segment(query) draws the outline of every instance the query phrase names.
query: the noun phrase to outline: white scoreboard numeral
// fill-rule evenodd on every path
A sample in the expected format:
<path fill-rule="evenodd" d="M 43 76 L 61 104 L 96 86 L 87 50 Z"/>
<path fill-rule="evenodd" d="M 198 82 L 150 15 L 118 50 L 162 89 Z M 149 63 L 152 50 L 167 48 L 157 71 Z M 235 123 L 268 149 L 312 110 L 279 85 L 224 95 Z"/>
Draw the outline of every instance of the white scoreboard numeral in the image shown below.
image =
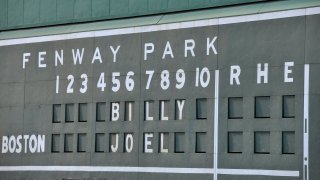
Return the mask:
<path fill-rule="evenodd" d="M 169 75 L 170 77 L 169 71 L 167 70 L 163 70 L 161 74 L 161 80 L 160 84 L 162 89 L 165 90 L 167 90 L 169 88 L 170 84 Z"/>
<path fill-rule="evenodd" d="M 147 84 L 146 85 L 146 89 L 149 89 L 150 88 L 150 84 L 154 73 L 154 70 L 147 70 L 146 73 L 148 76 Z"/>
<path fill-rule="evenodd" d="M 210 72 L 208 68 L 206 67 L 204 67 L 200 73 L 200 82 L 201 86 L 205 88 L 206 87 L 209 85 L 210 79 Z M 206 80 L 206 82 L 204 79 L 205 73 L 207 77 Z"/>
<path fill-rule="evenodd" d="M 80 92 L 83 93 L 85 93 L 87 90 L 88 77 L 87 74 L 83 74 L 79 77 L 81 77 L 82 80 L 83 78 L 81 89 L 80 87 Z"/>
<path fill-rule="evenodd" d="M 183 69 L 179 69 L 178 71 L 177 69 L 176 76 L 176 82 L 177 80 L 176 88 L 179 89 L 183 88 L 183 87 L 185 83 L 185 73 Z"/>
<path fill-rule="evenodd" d="M 112 80 L 113 86 L 112 87 L 112 91 L 117 92 L 120 88 L 120 83 L 119 79 L 115 78 L 120 76 L 120 72 L 113 72 L 112 75 Z"/>
<path fill-rule="evenodd" d="M 99 79 L 97 83 L 97 88 L 101 88 L 101 91 L 105 91 L 104 90 L 106 86 L 105 79 L 105 74 L 103 71 L 100 75 Z"/>
<path fill-rule="evenodd" d="M 205 67 L 200 71 L 202 72 L 199 72 L 199 68 L 196 68 L 196 77 L 195 86 L 198 87 L 199 85 L 199 81 L 200 83 L 200 85 L 204 88 L 208 86 L 210 82 L 210 72 L 208 68 L 206 67 Z M 205 77 L 206 74 L 206 80 L 205 80 L 204 76 Z"/>
<path fill-rule="evenodd" d="M 67 93 L 73 93 L 74 91 L 73 90 L 73 86 L 72 88 L 74 81 L 74 76 L 72 75 L 68 75 L 67 79 L 68 79 L 69 82 L 67 88 Z"/>
<path fill-rule="evenodd" d="M 132 91 L 134 88 L 134 79 L 133 81 L 132 76 L 134 76 L 134 72 L 130 71 L 127 73 L 127 74 L 125 82 L 126 88 L 128 91 Z"/>
<path fill-rule="evenodd" d="M 59 81 L 60 77 L 58 76 L 56 76 L 56 94 L 60 93 L 59 92 Z"/>

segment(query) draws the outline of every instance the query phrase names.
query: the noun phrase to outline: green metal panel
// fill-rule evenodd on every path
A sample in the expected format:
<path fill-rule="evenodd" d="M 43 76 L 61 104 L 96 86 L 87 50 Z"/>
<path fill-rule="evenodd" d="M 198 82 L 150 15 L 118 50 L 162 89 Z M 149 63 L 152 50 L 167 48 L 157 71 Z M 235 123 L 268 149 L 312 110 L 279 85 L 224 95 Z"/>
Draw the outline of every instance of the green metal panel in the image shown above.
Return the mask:
<path fill-rule="evenodd" d="M 41 0 L 40 5 L 40 22 L 45 23 L 52 23 L 56 21 L 57 19 L 57 0 Z"/>
<path fill-rule="evenodd" d="M 110 5 L 110 0 L 92 0 L 92 16 L 93 18 L 100 17 L 107 17 L 109 15 L 110 11 L 109 9 Z"/>
<path fill-rule="evenodd" d="M 119 0 L 51 0 L 0 0 L 3 5 L 1 7 L 0 22 L 0 30 L 5 30 L 52 25 L 63 24 L 68 23 L 87 22 L 99 20 L 108 20 L 116 18 L 121 18 L 137 16 L 151 15 L 182 11 L 221 6 L 262 1 L 267 1 L 265 0 Z M 7 24 L 5 19 L 8 19 Z"/>
<path fill-rule="evenodd" d="M 188 0 L 168 0 L 168 10 L 177 10 L 188 9 Z"/>
<path fill-rule="evenodd" d="M 12 0 L 8 1 L 8 25 L 11 26 L 16 26 L 23 25 L 23 1 L 19 0 Z"/>
<path fill-rule="evenodd" d="M 122 1 L 116 0 L 110 0 L 110 15 L 113 16 L 124 16 L 129 13 L 129 0 L 120 0 Z"/>
<path fill-rule="evenodd" d="M 136 26 L 140 26 L 158 24 L 163 24 L 175 22 L 179 22 L 196 20 L 203 19 L 208 19 L 232 16 L 245 15 L 254 14 L 264 12 L 269 12 L 276 11 L 280 5 L 283 7 L 283 10 L 303 8 L 311 7 L 320 6 L 320 0 L 308 0 L 304 1 L 296 0 L 291 0 L 289 1 L 276 1 L 264 3 L 250 4 L 238 6 L 231 6 L 220 8 L 215 8 L 203 10 L 168 14 L 164 15 L 152 16 L 148 16 L 126 19 L 121 19 L 106 21 L 101 21 L 97 22 L 76 24 L 65 26 L 57 26 L 22 30 L 0 31 L 0 39 L 7 39 L 40 36 L 56 34 L 61 34 L 77 32 L 90 31 L 106 29 L 112 29 Z M 108 6 L 110 0 L 93 0 L 93 6 Z M 95 16 L 104 16 L 108 12 L 104 12 L 102 7 L 100 12 L 96 12 Z M 154 8 L 160 8 L 166 5 L 160 4 L 155 2 Z M 42 3 L 46 2 L 49 7 L 49 0 L 41 0 Z M 55 1 L 52 4 L 52 9 L 54 9 Z M 0 0 L 1 3 L 4 0 Z"/>
<path fill-rule="evenodd" d="M 195 1 L 189 1 L 189 7 L 205 7 L 210 5 L 210 0 L 199 0 Z"/>
<path fill-rule="evenodd" d="M 165 10 L 168 6 L 168 1 L 166 0 L 149 0 L 149 2 L 148 7 L 150 11 L 156 11 Z"/>
<path fill-rule="evenodd" d="M 58 21 L 63 22 L 69 22 L 73 20 L 74 18 L 74 4 L 75 0 L 67 0 L 69 1 L 62 0 L 58 0 L 57 3 L 57 17 Z"/>
<path fill-rule="evenodd" d="M 8 16 L 7 9 L 8 5 L 8 1 L 6 0 L 0 0 L 0 30 L 2 26 L 3 27 L 6 27 L 8 22 L 7 23 Z"/>
<path fill-rule="evenodd" d="M 148 0 L 129 0 L 129 9 L 130 13 L 137 14 L 148 11 Z"/>
<path fill-rule="evenodd" d="M 92 5 L 91 1 L 85 0 L 77 0 L 75 1 L 74 10 L 74 15 L 75 19 L 86 19 L 91 17 L 92 8 L 91 3 Z"/>
<path fill-rule="evenodd" d="M 24 15 L 24 23 L 25 25 L 30 24 L 38 24 L 40 20 L 40 16 L 39 18 L 40 12 L 40 0 L 25 0 L 24 3 L 24 11 L 23 9 Z"/>

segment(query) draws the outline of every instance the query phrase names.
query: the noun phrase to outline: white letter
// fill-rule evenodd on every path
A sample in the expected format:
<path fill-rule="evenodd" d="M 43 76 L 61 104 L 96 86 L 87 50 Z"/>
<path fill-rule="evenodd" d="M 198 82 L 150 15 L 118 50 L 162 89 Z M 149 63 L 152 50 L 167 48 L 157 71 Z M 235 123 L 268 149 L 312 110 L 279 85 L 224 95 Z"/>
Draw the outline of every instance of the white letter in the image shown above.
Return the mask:
<path fill-rule="evenodd" d="M 168 153 L 168 149 L 165 149 L 164 146 L 164 133 L 160 133 L 160 152 L 163 153 Z"/>
<path fill-rule="evenodd" d="M 28 62 L 30 61 L 28 60 L 30 59 L 26 58 L 31 56 L 31 53 L 23 53 L 23 69 L 25 69 L 25 63 Z"/>
<path fill-rule="evenodd" d="M 261 79 L 263 76 L 264 80 L 264 83 L 268 83 L 268 63 L 264 63 L 264 70 L 261 70 L 261 63 L 259 63 L 257 67 L 257 84 L 260 84 L 261 83 Z"/>
<path fill-rule="evenodd" d="M 132 134 L 127 134 L 125 140 L 125 144 L 126 152 L 130 153 L 131 151 L 132 153 L 133 145 L 133 138 Z"/>
<path fill-rule="evenodd" d="M 22 135 L 18 135 L 17 138 L 17 144 L 16 153 L 21 153 L 22 149 L 22 146 L 20 140 L 22 139 Z"/>
<path fill-rule="evenodd" d="M 153 153 L 153 149 L 149 149 L 148 146 L 151 146 L 151 141 L 149 141 L 149 138 L 153 138 L 153 133 L 145 133 L 144 144 L 144 152 L 147 153 Z"/>
<path fill-rule="evenodd" d="M 14 153 L 14 152 L 16 148 L 16 140 L 14 136 L 12 136 L 14 135 L 10 136 L 9 141 L 9 151 L 10 153 Z"/>
<path fill-rule="evenodd" d="M 154 44 L 152 43 L 145 43 L 144 54 L 144 60 L 147 60 L 147 54 L 153 53 L 154 51 Z M 147 47 L 152 47 L 150 49 Z"/>
<path fill-rule="evenodd" d="M 164 52 L 163 53 L 162 59 L 166 59 L 165 58 L 166 55 L 170 55 L 172 59 L 173 58 L 174 58 L 171 46 L 169 41 L 167 41 Z"/>
<path fill-rule="evenodd" d="M 164 115 L 164 107 L 165 101 L 161 101 L 161 120 L 168 120 L 168 117 Z"/>
<path fill-rule="evenodd" d="M 92 64 L 93 64 L 95 60 L 99 60 L 101 64 L 102 62 L 101 56 L 99 48 L 100 47 L 96 47 L 92 60 Z"/>
<path fill-rule="evenodd" d="M 241 72 L 241 70 L 240 66 L 236 65 L 232 66 L 230 68 L 230 85 L 233 85 L 234 79 L 236 83 L 238 85 L 240 85 L 239 76 Z"/>
<path fill-rule="evenodd" d="M 212 49 L 212 50 L 216 56 L 217 52 L 217 51 L 214 45 L 215 40 L 216 42 L 217 36 L 215 36 L 210 42 L 210 38 L 207 38 L 207 52 L 206 50 L 208 56 L 210 53 L 210 51 L 208 50 Z"/>
<path fill-rule="evenodd" d="M 46 66 L 46 64 L 43 64 L 40 62 L 44 61 L 44 58 L 41 56 L 46 55 L 46 52 L 39 52 L 38 55 L 38 67 L 41 68 L 45 68 Z"/>
<path fill-rule="evenodd" d="M 2 153 L 7 153 L 8 151 L 8 137 L 7 136 L 3 136 L 2 139 Z"/>
<path fill-rule="evenodd" d="M 55 66 L 59 65 L 58 64 L 58 61 L 59 59 L 60 65 L 63 65 L 63 59 L 64 57 L 63 52 L 64 52 L 62 49 L 59 55 L 58 51 L 55 51 Z"/>
<path fill-rule="evenodd" d="M 117 121 L 119 118 L 119 103 L 111 103 L 112 105 L 112 121 Z"/>
<path fill-rule="evenodd" d="M 184 57 L 187 57 L 188 51 L 190 51 L 193 57 L 194 56 L 195 56 L 194 52 L 195 42 L 193 39 L 187 39 L 189 40 L 185 40 L 185 48 Z M 188 44 L 191 44 L 189 47 Z"/>
<path fill-rule="evenodd" d="M 185 101 L 186 100 L 177 100 L 178 110 L 179 108 L 179 113 L 178 120 L 182 120 L 182 113 Z"/>
<path fill-rule="evenodd" d="M 37 145 L 38 143 L 37 150 L 38 153 L 46 151 L 45 150 L 45 135 L 38 135 L 38 140 L 36 141 L 38 141 Z"/>
<path fill-rule="evenodd" d="M 25 153 L 27 153 L 27 146 L 28 148 L 27 142 L 29 138 L 29 135 L 25 135 L 23 136 L 24 140 Z"/>
<path fill-rule="evenodd" d="M 118 133 L 114 135 L 116 136 L 115 143 L 115 145 L 111 144 L 111 150 L 112 152 L 116 152 L 118 148 L 118 135 L 119 137 Z"/>
<path fill-rule="evenodd" d="M 35 153 L 37 149 L 37 140 L 35 135 L 31 135 L 30 137 L 29 144 L 29 149 L 31 153 Z"/>
<path fill-rule="evenodd" d="M 284 82 L 293 82 L 293 78 L 292 77 L 290 78 L 289 79 L 288 74 L 292 73 L 292 69 L 289 69 L 290 65 L 292 68 L 294 66 L 294 62 L 285 62 L 285 66 L 284 77 Z"/>
<path fill-rule="evenodd" d="M 128 115 L 128 121 L 132 121 L 132 105 L 133 103 L 132 102 L 128 102 L 128 113 L 127 111 Z"/>
<path fill-rule="evenodd" d="M 145 116 L 146 120 L 153 120 L 153 116 L 150 117 L 149 114 L 149 103 L 147 100 L 145 103 Z"/>
<path fill-rule="evenodd" d="M 116 50 L 114 50 L 113 46 L 110 46 L 110 48 L 113 54 L 113 62 L 116 62 L 116 57 L 117 53 L 120 48 L 120 44 L 119 47 L 118 45 Z"/>
<path fill-rule="evenodd" d="M 76 65 L 78 60 L 80 65 L 81 64 L 82 64 L 83 55 L 84 51 L 84 48 L 82 48 L 81 55 L 79 49 L 76 49 L 76 53 L 75 55 L 75 51 L 73 48 L 72 50 L 74 65 Z"/>

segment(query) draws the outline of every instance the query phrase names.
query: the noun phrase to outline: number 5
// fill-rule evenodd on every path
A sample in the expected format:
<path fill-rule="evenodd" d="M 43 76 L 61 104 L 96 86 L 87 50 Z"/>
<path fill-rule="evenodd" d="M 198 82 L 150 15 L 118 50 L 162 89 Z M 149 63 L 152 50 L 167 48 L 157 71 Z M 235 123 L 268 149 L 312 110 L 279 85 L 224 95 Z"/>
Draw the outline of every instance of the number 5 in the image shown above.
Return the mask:
<path fill-rule="evenodd" d="M 112 91 L 117 92 L 120 88 L 120 83 L 119 79 L 117 79 L 115 78 L 120 76 L 120 72 L 113 72 L 112 75 L 112 80 L 113 86 L 112 87 Z"/>

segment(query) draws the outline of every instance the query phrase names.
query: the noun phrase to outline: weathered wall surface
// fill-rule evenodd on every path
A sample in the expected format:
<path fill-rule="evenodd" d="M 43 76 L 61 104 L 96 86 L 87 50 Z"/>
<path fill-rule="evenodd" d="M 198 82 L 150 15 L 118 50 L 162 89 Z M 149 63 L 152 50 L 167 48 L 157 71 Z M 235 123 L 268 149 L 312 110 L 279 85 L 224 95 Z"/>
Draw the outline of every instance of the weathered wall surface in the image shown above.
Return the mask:
<path fill-rule="evenodd" d="M 18 179 L 24 177 L 29 179 L 92 178 L 100 179 L 213 179 L 213 164 L 217 159 L 218 179 L 304 179 L 303 165 L 306 148 L 304 134 L 309 134 L 309 179 L 314 180 L 320 178 L 318 156 L 318 110 L 319 88 L 318 81 L 319 33 L 320 15 L 303 16 L 259 21 L 215 25 L 200 27 L 195 22 L 191 28 L 173 25 L 173 29 L 151 31 L 154 26 L 137 28 L 141 32 L 119 31 L 99 31 L 82 38 L 62 35 L 62 39 L 49 41 L 49 37 L 42 42 L 31 42 L 27 40 L 17 40 L 15 45 L 0 46 L 0 135 L 1 139 L 0 168 L 0 178 Z M 309 130 L 304 123 L 305 115 L 305 101 L 306 64 L 310 64 L 310 77 Z M 256 170 L 267 170 L 269 175 L 257 176 L 249 174 Z M 227 169 L 248 170 L 246 175 L 237 175 Z M 219 98 L 215 102 L 215 88 L 219 88 Z M 35 168 L 24 172 L 22 165 Z M 49 168 L 51 172 L 39 172 L 40 168 Z M 219 123 L 218 132 L 214 132 L 215 122 Z M 283 177 L 276 175 L 277 171 L 288 175 Z M 8 171 L 9 165 L 17 169 L 13 172 Z M 167 173 L 161 172 L 159 167 L 165 167 Z M 86 166 L 80 171 L 76 166 Z M 214 148 L 218 149 L 218 154 L 214 155 Z M 194 169 L 195 173 L 185 174 Z M 130 166 L 137 169 L 124 169 Z M 182 170 L 174 168 L 190 168 Z M 214 110 L 218 104 L 219 110 Z M 150 172 L 145 172 L 151 167 Z"/>
<path fill-rule="evenodd" d="M 239 4 L 262 1 L 264 0 L 198 0 L 194 1 L 184 0 L 123 0 L 120 1 L 116 0 L 70 0 L 66 1 L 62 0 L 0 0 L 0 30 L 26 28 L 62 24 L 86 22 L 101 20 L 107 20 L 119 18 L 127 18 L 146 15 L 167 13 L 205 8 Z"/>

